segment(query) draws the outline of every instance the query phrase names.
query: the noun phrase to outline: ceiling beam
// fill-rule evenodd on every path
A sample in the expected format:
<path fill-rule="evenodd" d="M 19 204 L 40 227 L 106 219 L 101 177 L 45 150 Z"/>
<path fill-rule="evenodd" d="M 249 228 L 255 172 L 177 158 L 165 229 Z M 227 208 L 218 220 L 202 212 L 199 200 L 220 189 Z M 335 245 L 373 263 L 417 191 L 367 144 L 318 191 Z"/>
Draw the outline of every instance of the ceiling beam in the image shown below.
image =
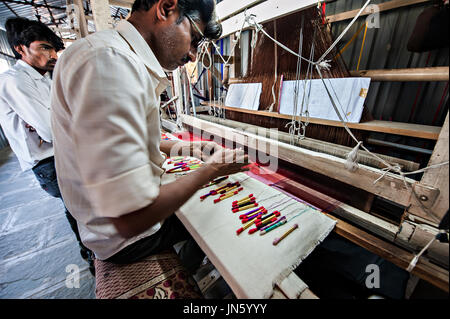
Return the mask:
<path fill-rule="evenodd" d="M 13 14 L 15 14 L 16 17 L 20 17 L 19 16 L 5 1 L 4 4 Z"/>
<path fill-rule="evenodd" d="M 6 2 L 11 3 L 17 4 L 28 5 L 35 7 L 42 7 L 46 8 L 47 6 L 44 4 L 34 4 L 30 2 L 22 0 L 2 0 L 2 2 L 6 4 Z M 61 10 L 65 11 L 66 10 L 65 7 L 61 7 L 49 5 L 48 7 L 52 9 Z"/>

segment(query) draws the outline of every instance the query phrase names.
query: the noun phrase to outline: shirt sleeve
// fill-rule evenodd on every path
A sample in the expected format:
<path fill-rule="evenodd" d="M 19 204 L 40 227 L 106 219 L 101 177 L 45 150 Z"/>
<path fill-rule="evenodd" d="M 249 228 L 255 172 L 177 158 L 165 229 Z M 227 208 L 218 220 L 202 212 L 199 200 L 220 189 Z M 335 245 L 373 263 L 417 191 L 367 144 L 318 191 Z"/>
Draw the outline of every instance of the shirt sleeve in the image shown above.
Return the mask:
<path fill-rule="evenodd" d="M 148 84 L 148 72 L 142 65 L 126 54 L 110 48 L 102 48 L 83 62 L 70 63 L 66 66 L 68 73 L 60 69 L 54 80 L 61 78 L 65 92 L 64 97 L 72 115 L 72 121 L 70 131 L 75 148 L 73 150 L 81 177 L 97 216 L 104 217 L 117 217 L 140 209 L 152 203 L 159 194 L 159 176 L 154 176 L 149 158 L 147 120 L 149 94 L 155 91 Z M 66 73 L 71 75 L 65 78 Z"/>
<path fill-rule="evenodd" d="M 23 77 L 15 77 L 8 80 L 2 94 L 2 97 L 19 117 L 25 122 L 34 128 L 40 137 L 47 142 L 52 143 L 52 138 L 51 123 L 49 105 L 50 107 L 50 96 L 44 101 L 42 100 L 42 96 L 29 78 L 21 76 Z"/>

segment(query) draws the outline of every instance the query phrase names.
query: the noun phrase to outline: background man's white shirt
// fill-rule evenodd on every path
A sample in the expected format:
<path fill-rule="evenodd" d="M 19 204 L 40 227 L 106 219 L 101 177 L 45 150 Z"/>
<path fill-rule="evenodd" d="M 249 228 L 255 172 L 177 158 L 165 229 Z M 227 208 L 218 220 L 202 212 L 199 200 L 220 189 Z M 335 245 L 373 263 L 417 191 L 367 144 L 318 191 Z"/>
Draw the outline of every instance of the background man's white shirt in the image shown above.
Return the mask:
<path fill-rule="evenodd" d="M 50 111 L 50 98 L 51 80 L 48 74 L 42 75 L 24 61 L 18 59 L 17 63 L 4 73 L 0 74 L 0 123 L 11 147 L 11 148 L 18 158 L 20 164 L 23 171 L 30 169 L 34 166 L 41 160 L 53 156 L 52 134 L 51 130 Z M 36 131 L 31 133 L 26 124 L 32 126 Z M 46 142 L 41 145 L 39 137 Z"/>

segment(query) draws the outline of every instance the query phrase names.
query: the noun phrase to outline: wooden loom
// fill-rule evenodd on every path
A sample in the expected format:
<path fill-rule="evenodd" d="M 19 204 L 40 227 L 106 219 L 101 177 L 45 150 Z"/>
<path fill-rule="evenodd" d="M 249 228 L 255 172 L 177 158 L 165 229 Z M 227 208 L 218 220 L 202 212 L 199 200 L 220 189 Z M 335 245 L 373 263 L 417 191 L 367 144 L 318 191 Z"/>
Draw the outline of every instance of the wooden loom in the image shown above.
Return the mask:
<path fill-rule="evenodd" d="M 291 120 L 290 116 L 264 110 L 253 111 L 230 107 L 211 101 L 204 103 L 203 107 L 189 108 L 189 88 L 183 85 L 184 72 L 173 72 L 173 96 L 185 97 L 177 99 L 178 124 L 189 130 L 195 130 L 223 140 L 239 141 L 235 145 L 242 145 L 248 150 L 257 146 L 278 148 L 278 158 L 283 166 L 303 174 L 302 180 L 288 180 L 291 189 L 338 221 L 335 232 L 342 236 L 402 268 L 406 269 L 416 253 L 422 249 L 438 232 L 439 223 L 447 212 L 449 206 L 448 165 L 426 171 L 419 181 L 406 177 L 407 189 L 400 175 L 389 173 L 377 183 L 373 182 L 383 174 L 382 167 L 370 155 L 360 151 L 361 162 L 358 169 L 352 172 L 345 169 L 345 157 L 355 144 L 348 138 L 334 138 L 343 131 L 341 122 L 310 118 L 311 125 L 316 127 L 315 134 L 290 146 L 290 134 L 280 131 L 273 137 L 266 128 L 276 127 L 281 129 Z M 263 23 L 270 34 L 274 26 L 273 21 L 291 23 L 291 19 L 298 20 L 298 12 L 304 12 L 317 5 L 317 1 L 308 0 L 296 1 L 287 0 L 245 1 L 235 1 L 225 0 L 218 5 L 217 10 L 224 29 L 223 39 L 240 30 L 244 20 L 243 9 L 255 14 L 258 23 Z M 370 120 L 370 116 L 365 116 L 366 122 L 348 125 L 362 141 L 365 132 L 377 132 L 437 141 L 428 166 L 448 161 L 448 113 L 444 125 L 440 127 Z M 435 241 L 421 258 L 411 273 L 448 293 L 449 287 L 449 245 Z M 375 81 L 448 81 L 448 67 L 421 69 L 349 71 L 342 66 L 334 69 L 326 76 L 333 77 L 354 76 L 358 74 L 371 77 Z M 261 101 L 261 108 L 267 108 L 272 96 L 265 86 L 273 84 L 273 64 L 269 65 L 266 73 L 252 74 L 244 78 L 236 78 L 239 69 L 240 57 L 238 52 L 232 57 L 234 62 L 231 66 L 229 83 L 254 82 L 259 77 L 264 86 Z M 378 197 L 401 209 L 401 215 L 393 218 L 372 209 Z M 278 70 L 278 75 L 284 73 L 287 78 L 292 78 L 292 66 L 297 58 L 286 55 Z M 406 171 L 416 171 L 420 164 L 379 154 L 384 160 L 397 163 Z M 387 10 L 425 1 L 394 1 L 380 4 L 380 11 Z M 261 44 L 254 50 L 266 55 L 264 61 L 274 57 L 273 42 L 267 40 L 266 47 Z M 211 106 L 224 111 L 227 119 L 217 118 L 204 113 Z M 332 22 L 353 17 L 357 12 L 348 12 L 327 18 Z M 179 128 L 173 121 L 162 119 L 163 128 L 176 132 Z M 208 87 L 212 88 L 212 79 L 221 75 L 214 67 L 209 72 Z M 262 130 L 264 136 L 248 133 L 242 129 Z M 350 191 L 358 195 L 351 197 L 344 194 Z M 408 188 L 412 188 L 417 196 L 412 195 Z M 196 111 L 196 116 L 189 115 Z"/>

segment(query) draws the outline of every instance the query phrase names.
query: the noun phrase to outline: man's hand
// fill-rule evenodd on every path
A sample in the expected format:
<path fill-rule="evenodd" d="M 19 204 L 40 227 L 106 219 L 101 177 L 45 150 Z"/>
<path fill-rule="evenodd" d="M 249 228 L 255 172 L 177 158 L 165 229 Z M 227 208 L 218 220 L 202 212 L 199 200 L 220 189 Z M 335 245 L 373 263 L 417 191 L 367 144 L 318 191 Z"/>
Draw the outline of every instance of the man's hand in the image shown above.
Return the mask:
<path fill-rule="evenodd" d="M 223 147 L 214 142 L 210 141 L 203 141 L 199 142 L 194 142 L 190 143 L 190 152 L 191 156 L 195 157 L 203 161 L 208 161 L 213 155 L 221 150 L 223 150 Z"/>
<path fill-rule="evenodd" d="M 25 122 L 25 126 L 29 131 L 30 132 L 36 132 L 36 130 L 30 125 L 26 123 Z M 39 146 L 40 148 L 45 141 L 39 136 Z"/>
<path fill-rule="evenodd" d="M 240 172 L 250 170 L 248 169 L 242 169 L 249 164 L 248 157 L 242 149 L 236 149 L 234 150 L 222 148 L 216 152 L 206 161 L 206 165 L 212 168 L 214 172 L 215 177 L 230 175 Z"/>
<path fill-rule="evenodd" d="M 27 124 L 25 124 L 25 127 L 31 132 L 35 132 L 36 131 L 31 125 Z"/>

